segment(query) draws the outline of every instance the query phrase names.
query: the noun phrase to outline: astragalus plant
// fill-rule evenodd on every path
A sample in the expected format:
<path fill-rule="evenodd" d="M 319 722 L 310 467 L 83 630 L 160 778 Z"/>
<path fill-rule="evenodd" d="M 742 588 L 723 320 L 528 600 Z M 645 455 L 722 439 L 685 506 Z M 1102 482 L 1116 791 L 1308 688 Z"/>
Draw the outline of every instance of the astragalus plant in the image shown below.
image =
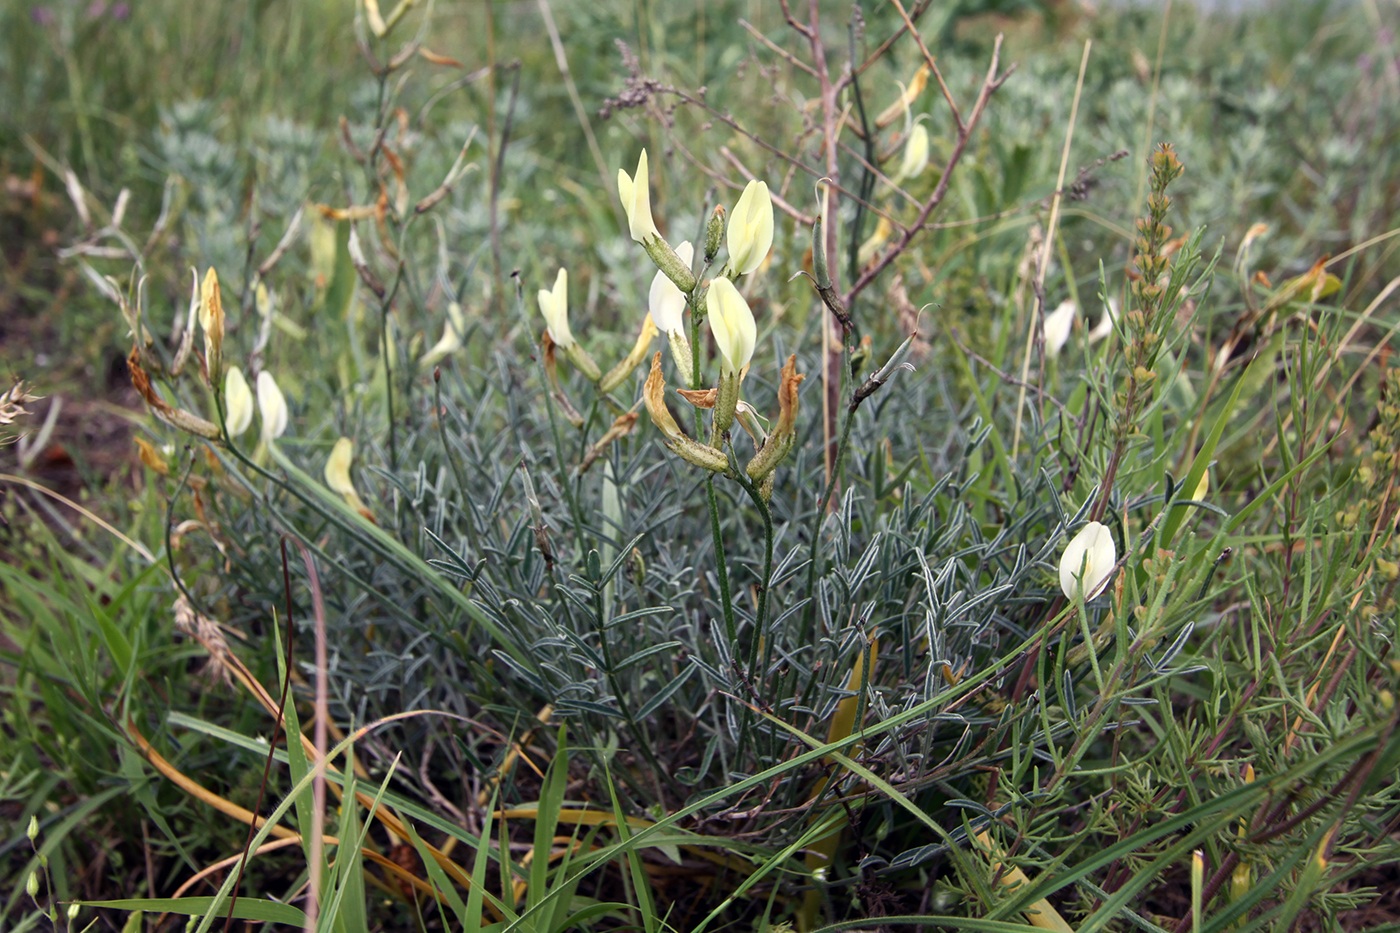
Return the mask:
<path fill-rule="evenodd" d="M 218 197 L 192 219 L 211 245 L 171 334 L 145 273 L 99 275 L 96 240 L 72 252 L 125 315 L 132 380 L 152 415 L 142 455 L 168 506 L 153 573 L 175 628 L 207 653 L 232 716 L 183 694 L 115 724 L 135 767 L 235 822 L 258 823 L 245 851 L 296 846 L 299 868 L 231 901 L 248 858 L 234 858 L 187 909 L 207 929 L 232 908 L 275 922 L 492 929 L 900 928 L 1220 930 L 1325 925 L 1366 900 L 1367 871 L 1395 863 L 1395 655 L 1396 378 L 1385 366 L 1387 295 L 1345 265 L 1368 246 L 1294 270 L 1257 267 L 1258 230 L 1230 244 L 1203 228 L 1173 231 L 1194 175 L 1172 145 L 1120 140 L 1070 175 L 1076 115 L 1043 155 L 994 133 L 1000 91 L 1015 86 L 998 38 L 973 60 L 937 55 L 917 26 L 932 5 L 892 2 L 837 22 L 816 2 L 755 27 L 759 78 L 774 95 L 740 105 L 651 77 L 627 50 L 625 87 L 603 108 L 631 139 L 579 201 L 601 205 L 567 237 L 522 203 L 516 218 L 531 234 L 503 239 L 495 212 L 504 178 L 538 168 L 506 139 L 509 120 L 444 141 L 408 65 L 458 65 L 427 45 L 432 19 L 406 0 L 389 12 L 365 2 L 358 29 L 371 92 L 338 134 L 340 174 L 258 240 L 219 220 Z M 180 771 L 172 749 L 197 735 L 236 765 L 222 775 Z M 1080 247 L 1089 210 L 1112 213 L 1110 245 Z M 1116 197 L 1083 205 L 1103 177 Z"/>

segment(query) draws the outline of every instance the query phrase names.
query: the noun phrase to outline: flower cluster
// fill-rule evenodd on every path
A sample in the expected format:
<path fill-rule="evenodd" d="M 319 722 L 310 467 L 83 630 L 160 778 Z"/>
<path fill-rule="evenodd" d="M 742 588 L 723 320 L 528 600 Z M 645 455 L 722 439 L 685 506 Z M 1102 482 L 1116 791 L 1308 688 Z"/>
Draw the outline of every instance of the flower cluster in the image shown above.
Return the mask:
<path fill-rule="evenodd" d="M 667 407 L 660 352 L 654 353 L 642 400 L 670 450 L 687 461 L 717 473 L 737 475 L 727 450 L 728 432 L 737 419 L 754 441 L 755 453 L 743 471 L 749 481 L 770 489 L 772 473 L 794 445 L 799 383 L 794 357 L 783 368 L 779 393 L 780 411 L 772 433 L 766 431 L 751 407 L 741 400 L 741 387 L 756 348 L 758 329 L 751 307 L 737 283 L 764 267 L 775 235 L 773 203 L 766 183 L 750 181 L 730 211 L 718 207 L 709 221 L 701 255 L 688 240 L 673 247 L 660 232 L 652 215 L 647 152 L 642 150 L 634 174 L 618 171 L 618 188 L 631 238 L 640 245 L 658 269 L 648 292 L 648 312 L 631 353 L 615 368 L 604 375 L 575 337 L 568 322 L 567 271 L 560 268 L 552 289 L 539 291 L 538 305 L 547 325 L 543 337 L 546 365 L 555 393 L 571 420 L 576 418 L 558 383 L 554 359 L 559 351 L 605 394 L 618 386 L 646 354 L 655 335 L 665 334 L 675 367 L 686 387 L 677 393 L 697 409 L 712 413 L 708 444 L 689 436 Z M 699 352 L 699 327 L 708 320 L 717 355 L 718 375 L 707 387 Z M 723 265 L 711 276 L 722 242 L 728 253 Z"/>
<path fill-rule="evenodd" d="M 211 267 L 201 283 L 197 276 L 189 314 L 190 325 L 166 377 L 178 377 L 192 354 L 195 323 L 203 334 L 204 356 L 202 373 L 214 395 L 216 420 L 212 421 L 183 408 L 171 404 L 158 392 L 146 367 L 140 339 L 136 340 L 128 360 L 133 384 L 157 419 L 204 439 L 235 449 L 235 441 L 249 430 L 256 414 L 260 421 L 259 448 L 254 457 L 262 459 L 289 427 L 290 412 L 286 397 L 271 371 L 260 369 L 252 386 L 238 365 L 227 365 L 224 352 L 225 320 L 218 275 Z M 359 497 L 349 476 L 353 453 L 352 441 L 342 437 L 335 445 L 324 469 L 326 484 L 344 497 L 348 505 L 373 522 L 372 513 Z M 463 325 L 460 309 L 454 305 L 445 342 L 451 337 L 456 341 L 453 346 L 434 348 L 446 355 L 459 347 Z M 123 303 L 122 309 L 134 336 L 142 332 L 135 327 L 135 313 Z M 271 306 L 261 293 L 258 304 Z"/>

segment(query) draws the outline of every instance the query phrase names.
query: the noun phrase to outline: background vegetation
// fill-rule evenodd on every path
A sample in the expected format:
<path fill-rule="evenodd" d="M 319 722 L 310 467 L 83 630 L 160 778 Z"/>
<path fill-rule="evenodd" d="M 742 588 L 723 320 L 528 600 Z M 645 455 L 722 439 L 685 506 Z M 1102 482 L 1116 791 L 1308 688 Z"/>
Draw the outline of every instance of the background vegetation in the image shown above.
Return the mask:
<path fill-rule="evenodd" d="M 990 97 L 928 225 L 850 308 L 854 330 L 835 333 L 807 278 L 822 117 L 810 43 L 774 3 L 435 4 L 374 37 L 366 6 L 329 3 L 192 4 L 0 3 L 1 360 L 41 396 L 4 452 L 0 781 L 0 927 L 119 929 L 138 908 L 151 929 L 245 918 L 356 929 L 904 929 L 1363 929 L 1397 923 L 1396 619 L 1400 377 L 1389 363 L 1396 333 L 1399 72 L 1393 5 L 1290 3 L 1220 14 L 1180 5 L 906 4 L 965 117 L 994 51 L 1015 71 Z M 646 418 L 579 470 L 616 412 L 570 368 L 562 388 L 585 422 L 570 426 L 543 373 L 534 293 L 569 268 L 573 330 L 607 368 L 633 345 L 653 271 L 627 235 L 614 178 L 649 148 L 655 213 L 672 242 L 696 236 L 714 204 L 732 205 L 749 172 L 781 198 L 772 263 L 747 290 L 760 330 L 744 397 L 769 414 L 788 353 L 806 375 L 798 440 L 765 512 L 735 483 L 717 483 L 718 556 L 703 475 L 667 452 Z M 898 167 L 908 126 L 900 108 L 883 133 L 860 135 L 913 81 L 924 56 L 905 35 L 848 86 L 839 179 L 871 203 L 839 200 L 837 277 L 847 286 L 900 235 L 879 232 L 876 209 L 908 228 L 959 150 L 956 124 L 934 81 L 910 105 L 932 135 L 930 168 L 895 189 L 866 166 Z M 281 440 L 207 444 L 154 420 L 130 385 L 133 329 L 164 399 L 218 420 L 197 360 L 172 377 L 194 267 L 218 269 L 227 317 L 226 360 L 277 376 L 293 413 Z M 1123 565 L 1108 592 L 1084 606 L 1061 597 L 1057 569 L 1065 541 L 1091 516 L 1111 527 Z M 899 4 L 816 4 L 832 76 L 903 29 Z M 363 516 L 321 480 L 337 438 L 351 438 Z M 1038 322 L 1065 299 L 1081 308 L 1068 344 L 1052 353 Z M 917 330 L 902 370 L 856 408 L 851 394 Z M 1149 154 L 1167 140 L 1186 170 L 1156 203 Z M 245 812 L 278 808 L 277 825 L 251 839 Z M 317 782 L 315 749 L 335 746 L 335 773 Z M 612 399 L 626 410 L 640 394 L 641 368 Z M 1094 336 L 1110 298 L 1123 309 L 1111 334 Z M 420 361 L 443 336 L 461 340 L 431 366 Z M 1154 210 L 1172 230 L 1134 240 Z"/>

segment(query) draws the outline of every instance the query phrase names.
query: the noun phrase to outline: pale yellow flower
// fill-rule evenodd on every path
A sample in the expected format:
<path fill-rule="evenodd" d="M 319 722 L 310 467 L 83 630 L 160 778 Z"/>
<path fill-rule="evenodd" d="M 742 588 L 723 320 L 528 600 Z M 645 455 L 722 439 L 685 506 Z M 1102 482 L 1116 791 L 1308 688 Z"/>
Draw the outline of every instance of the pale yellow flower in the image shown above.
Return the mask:
<path fill-rule="evenodd" d="M 1060 583 L 1066 598 L 1073 600 L 1080 593 L 1086 601 L 1094 599 L 1107 585 L 1117 560 L 1116 549 L 1110 530 L 1100 522 L 1090 522 L 1068 543 L 1061 560 L 1059 570 Z"/>
<path fill-rule="evenodd" d="M 929 160 L 930 144 L 928 131 L 922 123 L 915 123 L 909 133 L 900 166 L 894 180 L 900 182 L 917 177 L 926 169 Z"/>
<path fill-rule="evenodd" d="M 272 375 L 264 369 L 257 376 L 257 400 L 262 422 L 261 435 L 263 442 L 269 443 L 282 435 L 288 426 L 289 415 L 285 398 Z"/>
<path fill-rule="evenodd" d="M 620 168 L 618 174 L 618 185 L 620 197 L 627 216 L 631 238 L 636 242 L 643 243 L 652 237 L 658 237 L 659 233 L 653 221 L 650 204 L 647 152 L 644 148 L 640 154 L 635 175 L 630 177 Z"/>
<path fill-rule="evenodd" d="M 746 301 L 732 282 L 723 277 L 716 277 L 709 285 L 708 316 L 716 344 L 722 359 L 721 371 L 726 375 L 740 375 L 748 366 L 753 354 L 756 342 L 756 322 Z"/>
<path fill-rule="evenodd" d="M 333 447 L 324 469 L 324 477 L 327 484 L 331 489 L 341 495 L 350 506 L 363 513 L 368 514 L 368 510 L 358 495 L 350 475 L 350 469 L 353 459 L 353 443 L 348 437 L 340 437 Z"/>
<path fill-rule="evenodd" d="M 466 322 L 461 306 L 456 302 L 451 302 L 447 308 L 447 321 L 442 335 L 437 343 L 425 353 L 419 361 L 420 370 L 427 371 L 462 347 Z"/>
<path fill-rule="evenodd" d="M 575 341 L 569 326 L 567 296 L 568 278 L 566 269 L 561 268 L 558 272 L 553 288 L 549 290 L 539 290 L 538 295 L 539 308 L 544 317 L 551 340 L 561 349 L 567 351 L 574 345 Z"/>
<path fill-rule="evenodd" d="M 726 240 L 729 254 L 729 270 L 737 275 L 749 274 L 760 266 L 771 248 L 774 234 L 774 217 L 771 197 L 766 183 L 755 180 L 749 182 L 729 216 Z"/>
<path fill-rule="evenodd" d="M 224 383 L 225 425 L 229 438 L 237 437 L 244 433 L 251 424 L 255 407 L 252 393 L 244 375 L 238 367 L 230 367 L 226 373 Z"/>
<path fill-rule="evenodd" d="M 686 304 L 686 296 L 670 279 L 664 272 L 658 271 L 652 281 L 649 292 L 648 308 L 653 322 L 661 332 L 669 335 L 683 330 L 683 314 Z M 693 246 L 688 240 L 678 246 L 676 252 L 682 261 L 688 266 L 692 263 L 694 254 Z"/>
<path fill-rule="evenodd" d="M 1069 339 L 1077 309 L 1076 304 L 1070 300 L 1065 300 L 1054 311 L 1046 315 L 1044 325 L 1045 353 L 1051 357 L 1058 355 Z"/>

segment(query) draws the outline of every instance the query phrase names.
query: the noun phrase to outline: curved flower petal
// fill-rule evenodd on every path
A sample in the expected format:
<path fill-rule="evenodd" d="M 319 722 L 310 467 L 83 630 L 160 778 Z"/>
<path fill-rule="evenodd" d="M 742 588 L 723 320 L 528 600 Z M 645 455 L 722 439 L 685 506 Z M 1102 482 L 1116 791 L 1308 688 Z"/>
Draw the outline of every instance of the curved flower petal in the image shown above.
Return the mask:
<path fill-rule="evenodd" d="M 930 142 L 927 128 L 921 123 L 916 123 L 910 131 L 905 147 L 900 167 L 895 177 L 896 182 L 901 182 L 919 175 L 926 169 L 929 159 Z"/>
<path fill-rule="evenodd" d="M 756 342 L 756 322 L 746 301 L 735 286 L 727 278 L 717 277 L 710 283 L 708 304 L 709 320 L 716 344 L 722 358 L 722 372 L 727 375 L 739 374 L 747 367 L 752 357 Z"/>
<path fill-rule="evenodd" d="M 1076 304 L 1070 300 L 1065 300 L 1054 311 L 1046 315 L 1044 323 L 1045 354 L 1052 357 L 1058 355 L 1068 341 L 1071 333 L 1077 308 Z"/>
<path fill-rule="evenodd" d="M 463 344 L 462 338 L 465 332 L 465 319 L 460 305 L 453 301 L 447 308 L 447 320 L 440 340 L 419 359 L 420 370 L 427 371 L 461 348 Z"/>
<path fill-rule="evenodd" d="M 257 400 L 262 421 L 261 436 L 264 442 L 270 442 L 285 433 L 289 418 L 288 409 L 284 396 L 270 372 L 263 370 L 257 376 Z"/>
<path fill-rule="evenodd" d="M 539 308 L 545 318 L 550 337 L 557 346 L 566 351 L 574 345 L 575 341 L 570 328 L 568 318 L 567 293 L 568 281 L 567 271 L 562 268 L 558 272 L 553 288 L 549 290 L 539 290 L 538 295 Z"/>
<path fill-rule="evenodd" d="M 728 219 L 727 238 L 730 270 L 737 275 L 749 274 L 760 266 L 771 248 L 774 234 L 774 219 L 771 196 L 765 182 L 753 180 L 745 188 Z"/>
<path fill-rule="evenodd" d="M 618 176 L 619 193 L 628 221 L 631 238 L 635 241 L 641 243 L 659 234 L 652 217 L 650 203 L 647 153 L 644 148 L 640 154 L 635 175 L 630 177 L 626 174 L 625 170 L 619 169 Z"/>
<path fill-rule="evenodd" d="M 225 374 L 224 387 L 225 415 L 225 426 L 229 437 L 237 437 L 244 433 L 251 424 L 255 407 L 252 393 L 244 375 L 238 367 L 230 367 Z"/>
<path fill-rule="evenodd" d="M 661 332 L 669 335 L 683 330 L 683 314 L 686 304 L 686 296 L 670 279 L 664 272 L 658 271 L 652 281 L 649 292 L 648 308 L 654 323 Z M 688 267 L 692 262 L 694 254 L 693 246 L 688 240 L 677 246 L 676 253 Z"/>

